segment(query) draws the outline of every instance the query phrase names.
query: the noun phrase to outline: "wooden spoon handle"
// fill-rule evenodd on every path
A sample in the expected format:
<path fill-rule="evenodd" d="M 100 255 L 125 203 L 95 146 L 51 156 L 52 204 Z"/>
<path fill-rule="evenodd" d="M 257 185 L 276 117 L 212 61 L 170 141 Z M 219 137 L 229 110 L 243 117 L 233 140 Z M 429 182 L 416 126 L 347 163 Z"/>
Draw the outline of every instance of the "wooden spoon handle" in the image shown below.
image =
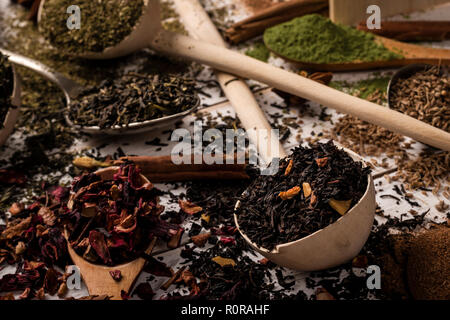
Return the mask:
<path fill-rule="evenodd" d="M 236 76 L 221 72 L 216 72 L 217 78 L 227 98 L 228 98 L 242 123 L 245 129 L 259 129 L 270 134 L 271 127 L 253 94 L 245 82 L 241 79 L 236 78 Z M 176 0 L 174 2 L 178 12 L 190 34 L 203 41 L 208 42 L 226 48 L 227 46 L 217 29 L 200 3 L 196 0 Z M 256 131 L 252 131 L 253 134 L 249 135 L 250 140 L 256 145 L 260 155 L 268 163 L 275 157 L 285 157 L 286 154 L 281 144 L 277 141 L 275 150 L 271 150 L 265 147 L 265 139 L 255 135 Z"/>
<path fill-rule="evenodd" d="M 151 47 L 161 52 L 186 58 L 208 65 L 214 68 L 238 75 L 242 77 L 254 79 L 276 88 L 335 109 L 340 112 L 353 115 L 363 120 L 383 127 L 396 133 L 404 135 L 437 148 L 450 151 L 450 134 L 444 131 L 396 111 L 347 94 L 303 77 L 225 48 L 202 42 L 179 34 L 162 31 L 152 42 Z M 254 116 L 252 111 L 244 110 L 249 118 Z"/>

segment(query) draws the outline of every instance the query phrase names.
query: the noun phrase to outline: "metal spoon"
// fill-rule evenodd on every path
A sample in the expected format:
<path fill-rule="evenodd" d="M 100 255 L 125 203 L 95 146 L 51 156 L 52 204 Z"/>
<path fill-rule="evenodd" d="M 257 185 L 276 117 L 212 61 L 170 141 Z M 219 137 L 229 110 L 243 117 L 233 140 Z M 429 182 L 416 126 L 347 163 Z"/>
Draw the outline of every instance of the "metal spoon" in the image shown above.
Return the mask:
<path fill-rule="evenodd" d="M 136 122 L 128 124 L 128 126 L 116 126 L 109 128 L 101 128 L 97 126 L 82 126 L 74 124 L 69 117 L 71 99 L 74 99 L 84 88 L 77 83 L 67 78 L 61 74 L 50 69 L 50 68 L 39 62 L 25 57 L 7 50 L 0 48 L 0 51 L 4 54 L 8 56 L 11 62 L 28 68 L 35 71 L 54 83 L 63 91 L 66 101 L 67 108 L 65 114 L 65 120 L 70 126 L 85 133 L 94 134 L 107 134 L 111 135 L 128 134 L 134 134 L 164 128 L 178 121 L 178 120 L 191 113 L 198 108 L 200 101 L 193 107 L 185 111 L 171 115 L 141 122 Z"/>
<path fill-rule="evenodd" d="M 404 79 L 409 77 L 418 72 L 426 70 L 434 66 L 427 64 L 412 64 L 401 68 L 394 73 L 390 80 L 388 84 L 387 90 L 388 102 L 389 107 L 392 109 L 393 105 L 392 98 L 393 100 L 392 88 L 398 81 L 400 79 Z M 440 75 L 444 75 L 444 71 L 441 67 L 439 70 Z"/>
<path fill-rule="evenodd" d="M 163 30 L 160 19 L 159 0 L 144 0 L 143 14 L 131 34 L 114 47 L 110 47 L 99 53 L 87 52 L 81 56 L 85 58 L 96 59 L 108 59 L 126 55 L 140 49 L 149 47 L 160 52 L 185 58 L 205 64 L 217 69 L 243 77 L 258 80 L 270 86 L 307 99 L 335 109 L 346 114 L 351 114 L 361 119 L 444 150 L 450 151 L 450 134 L 444 131 L 401 113 L 339 91 L 306 78 L 270 65 L 231 50 L 187 37 L 183 35 Z M 39 12 L 40 18 L 46 2 L 42 0 Z M 253 112 L 249 109 L 243 116 L 251 117 Z M 256 128 L 244 128 L 251 131 Z"/>
<path fill-rule="evenodd" d="M 20 78 L 13 65 L 13 70 L 14 84 L 13 91 L 11 97 L 11 103 L 13 107 L 9 109 L 3 122 L 3 127 L 0 131 L 0 147 L 4 144 L 9 136 L 12 132 L 19 115 L 20 111 L 21 99 L 21 83 Z M 11 58 L 8 60 L 12 62 Z"/>

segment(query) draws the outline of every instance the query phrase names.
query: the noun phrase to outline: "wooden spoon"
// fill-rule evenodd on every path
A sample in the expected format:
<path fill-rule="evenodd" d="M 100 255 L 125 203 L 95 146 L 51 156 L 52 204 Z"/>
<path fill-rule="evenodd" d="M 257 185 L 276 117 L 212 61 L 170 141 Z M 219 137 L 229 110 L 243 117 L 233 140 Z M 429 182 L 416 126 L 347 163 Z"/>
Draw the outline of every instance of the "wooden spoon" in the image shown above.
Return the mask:
<path fill-rule="evenodd" d="M 102 52 L 87 52 L 79 56 L 91 59 L 109 59 L 126 55 L 138 50 L 149 47 L 156 51 L 170 55 L 174 55 L 208 65 L 216 69 L 243 77 L 260 81 L 268 85 L 281 90 L 307 99 L 335 109 L 344 113 L 349 114 L 397 133 L 408 136 L 419 141 L 450 152 L 450 134 L 446 132 L 406 115 L 362 99 L 357 98 L 293 73 L 286 71 L 220 46 L 214 45 L 187 37 L 183 35 L 163 30 L 161 24 L 158 0 L 144 0 L 143 15 L 130 35 L 114 47 L 107 48 Z M 267 145 L 278 145 L 271 143 L 276 135 L 271 135 L 267 141 Z M 45 1 L 41 1 L 41 6 L 39 12 L 39 18 L 41 17 Z M 245 128 L 265 130 L 263 123 L 259 123 L 258 128 Z M 248 116 L 252 116 L 252 111 L 248 110 Z"/>
<path fill-rule="evenodd" d="M 145 264 L 146 260 L 143 258 L 139 258 L 128 263 L 115 266 L 108 266 L 93 264 L 80 257 L 68 243 L 68 252 L 74 264 L 79 268 L 81 275 L 90 295 L 106 295 L 113 300 L 122 300 L 121 293 L 123 291 L 129 293 L 135 282 L 138 276 L 141 272 Z M 147 255 L 151 254 L 157 240 L 155 236 L 145 252 Z M 119 282 L 113 279 L 110 273 L 115 271 L 120 270 L 122 278 Z M 66 233 L 66 239 L 69 237 Z"/>
<path fill-rule="evenodd" d="M 368 62 L 359 61 L 340 63 L 333 63 L 323 64 L 304 62 L 286 57 L 272 49 L 266 44 L 270 51 L 276 55 L 292 63 L 301 68 L 307 69 L 327 71 L 342 71 L 363 70 L 392 67 L 397 67 L 412 64 L 422 63 L 433 64 L 441 64 L 450 65 L 450 50 L 434 48 L 406 43 L 375 35 L 376 41 L 381 44 L 389 50 L 401 54 L 405 59 L 399 59 Z"/>
<path fill-rule="evenodd" d="M 65 236 L 68 242 L 68 252 L 74 264 L 79 268 L 81 275 L 90 295 L 106 295 L 113 300 L 118 300 L 122 299 L 121 294 L 122 290 L 128 293 L 134 284 L 138 276 L 142 270 L 146 261 L 143 257 L 139 258 L 127 263 L 115 266 L 108 266 L 90 263 L 78 255 L 71 246 L 68 240 L 69 238 L 67 230 L 65 232 Z M 118 169 L 118 167 L 110 167 L 98 170 L 96 172 L 103 179 L 110 179 Z M 154 237 L 145 252 L 148 256 L 152 252 L 158 238 Z M 122 278 L 119 282 L 112 278 L 110 271 L 115 271 L 120 270 Z M 141 183 L 149 182 L 148 179 L 141 175 Z"/>

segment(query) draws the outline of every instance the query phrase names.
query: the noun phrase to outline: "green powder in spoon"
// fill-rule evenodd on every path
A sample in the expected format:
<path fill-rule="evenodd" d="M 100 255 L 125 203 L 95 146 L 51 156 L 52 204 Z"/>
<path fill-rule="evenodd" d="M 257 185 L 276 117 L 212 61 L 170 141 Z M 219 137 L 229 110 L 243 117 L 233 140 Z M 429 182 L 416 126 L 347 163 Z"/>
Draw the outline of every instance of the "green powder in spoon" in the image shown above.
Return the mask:
<path fill-rule="evenodd" d="M 335 24 L 330 20 L 318 14 L 312 14 L 296 18 L 290 21 L 267 29 L 264 34 L 264 42 L 269 48 L 282 56 L 294 60 L 310 63 L 341 63 L 357 61 L 369 62 L 374 61 L 381 61 L 404 58 L 402 56 L 385 48 L 382 44 L 376 43 L 374 35 L 343 25 Z"/>
<path fill-rule="evenodd" d="M 142 14 L 143 4 L 143 0 L 46 0 L 39 24 L 40 30 L 46 38 L 53 45 L 67 52 L 75 53 L 92 52 L 101 52 L 106 48 L 114 46 L 120 42 L 130 34 Z M 78 6 L 80 15 L 80 29 L 75 28 L 71 29 L 68 26 L 68 21 L 76 11 L 67 12 L 68 8 L 73 5 Z M 69 20 L 69 25 L 74 26 L 71 22 L 75 20 Z"/>
<path fill-rule="evenodd" d="M 13 90 L 14 82 L 14 78 L 12 69 L 11 65 L 8 60 L 8 58 L 0 53 L 0 129 L 3 129 L 4 121 L 8 112 L 11 106 L 11 97 Z"/>

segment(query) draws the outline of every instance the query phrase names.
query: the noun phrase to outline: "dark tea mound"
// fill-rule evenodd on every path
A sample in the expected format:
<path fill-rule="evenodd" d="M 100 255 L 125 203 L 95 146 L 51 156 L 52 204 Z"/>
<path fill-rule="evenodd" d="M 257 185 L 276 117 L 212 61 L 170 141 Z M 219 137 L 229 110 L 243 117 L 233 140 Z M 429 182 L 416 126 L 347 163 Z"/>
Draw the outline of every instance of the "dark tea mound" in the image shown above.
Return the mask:
<path fill-rule="evenodd" d="M 450 230 L 447 226 L 441 228 L 433 229 L 420 234 L 411 241 L 408 258 L 407 267 L 407 273 L 408 285 L 412 295 L 415 299 L 424 300 L 450 300 Z"/>
<path fill-rule="evenodd" d="M 13 90 L 14 82 L 14 78 L 12 68 L 9 62 L 8 63 L 8 58 L 0 53 L 0 129 L 3 129 L 4 121 L 9 110 L 11 106 L 11 97 Z"/>
<path fill-rule="evenodd" d="M 57 47 L 62 49 L 66 52 L 74 53 L 93 52 L 101 52 L 106 48 L 114 46 L 119 43 L 130 34 L 142 14 L 143 4 L 143 0 L 121 1 L 103 1 L 81 0 L 46 0 L 39 25 L 41 31 L 47 40 Z M 73 14 L 70 18 L 67 13 L 68 9 L 73 6 L 78 6 L 81 15 L 79 28 L 77 28 L 76 20 L 71 20 L 77 13 L 73 11 L 68 12 Z"/>
<path fill-rule="evenodd" d="M 150 120 L 182 112 L 190 109 L 197 105 L 199 101 L 193 80 L 170 76 L 155 75 L 151 76 L 130 73 L 114 81 L 106 80 L 98 87 L 90 87 L 85 90 L 71 103 L 69 116 L 75 124 L 83 126 L 98 126 L 102 128 L 117 126 L 126 126 L 132 123 Z"/>
<path fill-rule="evenodd" d="M 168 223 L 160 219 L 159 215 L 165 208 L 157 203 L 159 191 L 155 189 L 151 183 L 141 183 L 140 172 L 133 164 L 123 164 L 111 180 L 101 180 L 99 176 L 94 173 L 86 174 L 74 179 L 72 186 L 72 194 L 68 205 L 71 210 L 64 215 L 72 224 L 69 241 L 76 252 L 85 259 L 93 263 L 116 265 L 136 259 L 146 250 L 153 237 L 169 240 L 183 230 L 177 225 Z"/>
<path fill-rule="evenodd" d="M 353 206 L 357 203 L 366 191 L 370 169 L 360 162 L 356 162 L 344 151 L 337 148 L 331 140 L 325 144 L 318 143 L 310 148 L 299 147 L 295 148 L 291 156 L 281 160 L 280 169 L 275 175 L 267 175 L 258 177 L 241 198 L 241 205 L 237 212 L 239 225 L 242 231 L 256 244 L 270 250 L 279 244 L 290 242 L 307 236 L 335 222 Z"/>

